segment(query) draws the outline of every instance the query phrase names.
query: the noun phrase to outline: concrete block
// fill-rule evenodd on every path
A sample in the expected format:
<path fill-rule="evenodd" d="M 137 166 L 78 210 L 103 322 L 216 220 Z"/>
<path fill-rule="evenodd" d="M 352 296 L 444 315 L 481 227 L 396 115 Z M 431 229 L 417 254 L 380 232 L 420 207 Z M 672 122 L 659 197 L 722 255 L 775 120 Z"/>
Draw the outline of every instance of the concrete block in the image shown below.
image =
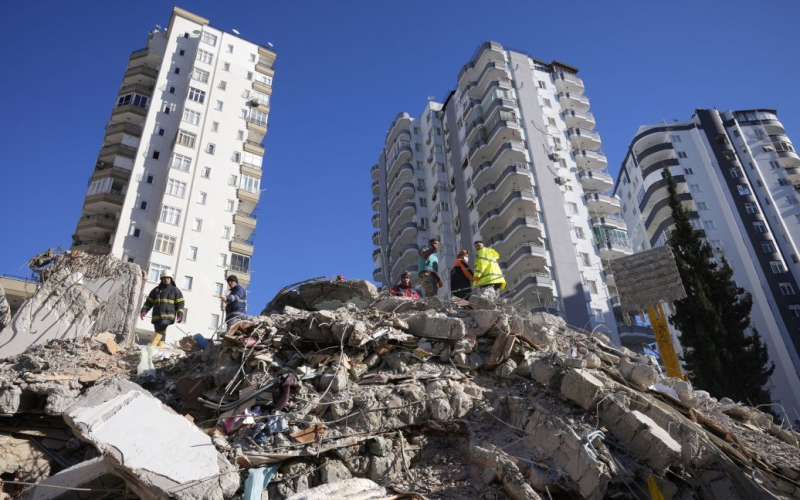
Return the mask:
<path fill-rule="evenodd" d="M 566 358 L 564 361 L 564 366 L 568 368 L 581 369 L 586 368 L 586 363 L 585 359 L 581 358 Z"/>
<path fill-rule="evenodd" d="M 122 477 L 133 491 L 146 498 L 154 497 L 224 499 L 232 495 L 239 488 L 240 478 L 234 467 L 217 451 L 209 437 L 185 418 L 173 411 L 139 386 L 126 380 L 114 379 L 93 388 L 67 409 L 64 418 L 79 438 L 94 445 L 112 464 L 112 472 Z"/>
<path fill-rule="evenodd" d="M 459 318 L 450 317 L 443 313 L 439 313 L 431 311 L 418 313 L 406 319 L 409 326 L 409 333 L 417 337 L 440 339 L 458 340 L 464 337 L 466 333 L 466 329 L 463 321 Z"/>
<path fill-rule="evenodd" d="M 390 296 L 381 299 L 372 305 L 374 308 L 384 312 L 393 313 L 402 313 L 412 311 L 423 311 L 429 308 L 427 302 L 419 300 L 402 297 L 394 297 Z"/>
<path fill-rule="evenodd" d="M 470 296 L 469 301 L 471 309 L 497 309 L 498 305 L 497 303 L 498 299 L 497 292 L 492 288 L 481 288 L 473 290 Z"/>
<path fill-rule="evenodd" d="M 349 498 L 356 499 L 379 499 L 387 497 L 387 490 L 367 478 L 353 478 L 347 480 L 326 484 L 298 493 L 288 496 L 285 500 L 306 500 L 339 499 Z"/>
<path fill-rule="evenodd" d="M 681 445 L 669 435 L 670 434 L 649 417 L 635 409 L 627 414 L 620 420 L 617 427 L 622 430 L 622 436 L 618 435 L 616 430 L 612 429 L 613 433 L 624 443 L 627 448 L 656 471 L 662 471 L 679 460 L 681 452 Z M 626 442 L 623 437 L 633 434 Z"/>
<path fill-rule="evenodd" d="M 592 353 L 588 353 L 585 357 L 586 365 L 587 368 L 595 369 L 601 367 L 601 360 L 596 354 Z"/>
<path fill-rule="evenodd" d="M 31 489 L 24 497 L 25 500 L 49 500 L 61 497 L 65 494 L 65 490 L 60 488 L 74 488 L 87 487 L 88 484 L 100 478 L 109 474 L 110 470 L 103 457 L 96 457 L 96 458 L 82 462 L 66 469 L 44 480 L 36 487 Z"/>
<path fill-rule="evenodd" d="M 470 311 L 470 316 L 476 323 L 481 334 L 493 329 L 497 331 L 507 331 L 509 327 L 508 315 L 504 312 L 500 310 L 484 309 L 478 309 Z"/>
<path fill-rule="evenodd" d="M 602 396 L 605 387 L 603 383 L 589 372 L 585 370 L 575 369 L 570 369 L 564 378 L 561 385 L 561 393 L 569 399 L 587 411 L 592 411 L 596 409 L 596 405 Z"/>
<path fill-rule="evenodd" d="M 637 364 L 633 369 L 628 379 L 633 383 L 636 384 L 642 388 L 646 388 L 655 384 L 658 380 L 658 372 L 655 367 L 649 365 Z"/>
<path fill-rule="evenodd" d="M 505 378 L 510 378 L 517 367 L 517 364 L 512 359 L 508 359 L 495 368 L 494 372 L 498 377 Z"/>

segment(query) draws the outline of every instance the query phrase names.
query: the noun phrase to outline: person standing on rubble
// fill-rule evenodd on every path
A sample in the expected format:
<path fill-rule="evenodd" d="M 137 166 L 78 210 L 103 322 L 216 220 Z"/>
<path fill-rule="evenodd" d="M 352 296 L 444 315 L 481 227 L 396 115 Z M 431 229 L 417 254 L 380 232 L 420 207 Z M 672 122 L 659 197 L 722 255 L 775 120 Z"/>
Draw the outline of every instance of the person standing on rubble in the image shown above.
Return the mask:
<path fill-rule="evenodd" d="M 498 291 L 505 289 L 506 283 L 498 261 L 499 257 L 499 253 L 492 248 L 485 246 L 483 241 L 479 240 L 474 243 L 476 253 L 475 266 L 473 280 L 473 287 L 478 288 L 492 287 Z"/>
<path fill-rule="evenodd" d="M 462 248 L 458 253 L 455 261 L 450 271 L 450 288 L 453 295 L 461 299 L 467 300 L 471 291 L 473 275 L 469 265 L 469 252 Z"/>
<path fill-rule="evenodd" d="M 226 328 L 230 329 L 235 323 L 242 320 L 246 317 L 247 309 L 247 293 L 243 287 L 239 284 L 238 279 L 235 275 L 231 275 L 227 278 L 227 282 L 230 289 L 228 295 L 221 295 L 220 298 L 225 304 L 225 316 Z"/>
<path fill-rule="evenodd" d="M 419 299 L 420 297 L 418 292 L 411 282 L 411 274 L 408 270 L 401 274 L 401 282 L 397 285 L 393 286 L 390 291 L 390 295 L 393 296 L 404 297 L 414 299 Z"/>
<path fill-rule="evenodd" d="M 150 345 L 163 345 L 166 335 L 166 331 L 167 327 L 175 322 L 181 323 L 183 320 L 185 303 L 181 291 L 175 286 L 171 272 L 167 270 L 162 270 L 160 276 L 160 281 L 159 285 L 152 289 L 141 309 L 140 318 L 143 319 L 147 313 L 152 307 L 152 317 L 151 321 L 154 326 L 155 334 Z"/>
<path fill-rule="evenodd" d="M 419 250 L 418 265 L 418 274 L 424 293 L 425 298 L 437 297 L 438 288 L 442 286 L 442 282 L 438 274 L 439 269 L 438 258 L 436 254 L 439 248 L 439 241 L 435 238 L 431 238 L 428 246 L 424 246 Z"/>

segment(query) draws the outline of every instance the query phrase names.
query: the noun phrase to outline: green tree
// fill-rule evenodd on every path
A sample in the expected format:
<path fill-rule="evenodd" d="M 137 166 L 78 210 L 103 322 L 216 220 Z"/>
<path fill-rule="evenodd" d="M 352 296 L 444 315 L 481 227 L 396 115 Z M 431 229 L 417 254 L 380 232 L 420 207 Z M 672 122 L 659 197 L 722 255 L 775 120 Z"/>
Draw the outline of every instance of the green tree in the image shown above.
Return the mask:
<path fill-rule="evenodd" d="M 705 390 L 717 398 L 727 397 L 754 405 L 770 402 L 770 393 L 764 387 L 775 368 L 769 361 L 767 349 L 756 329 L 751 326 L 750 313 L 752 306 L 752 296 L 732 280 L 733 271 L 723 256 L 721 266 L 715 261 L 711 247 L 702 240 L 691 224 L 689 214 L 680 201 L 675 180 L 665 168 L 668 181 L 669 202 L 675 225 L 669 241 L 688 297 L 675 302 L 676 313 L 669 318 L 671 324 L 680 330 L 684 362 L 690 379 L 697 388 Z"/>

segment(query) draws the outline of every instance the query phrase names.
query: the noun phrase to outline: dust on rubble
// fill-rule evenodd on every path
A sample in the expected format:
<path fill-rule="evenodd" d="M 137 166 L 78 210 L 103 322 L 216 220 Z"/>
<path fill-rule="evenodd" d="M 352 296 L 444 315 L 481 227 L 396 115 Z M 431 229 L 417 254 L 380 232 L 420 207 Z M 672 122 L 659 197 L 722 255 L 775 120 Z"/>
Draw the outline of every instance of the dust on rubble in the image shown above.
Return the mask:
<path fill-rule="evenodd" d="M 265 491 L 261 499 L 344 498 L 348 491 L 369 491 L 369 498 L 645 498 L 655 488 L 666 498 L 800 498 L 800 449 L 798 435 L 769 414 L 730 400 L 717 401 L 683 381 L 665 378 L 651 360 L 612 344 L 606 335 L 573 330 L 558 316 L 517 311 L 489 292 L 478 293 L 466 304 L 387 297 L 365 281 L 344 282 L 313 281 L 284 289 L 259 316 L 250 317 L 204 348 L 188 338 L 177 348 L 155 348 L 155 378 L 136 376 L 140 358 L 146 351 L 134 346 L 112 354 L 102 338 L 54 341 L 3 361 L 0 367 L 0 412 L 12 415 L 60 415 L 68 404 L 91 389 L 121 379 L 131 379 L 204 432 L 224 459 L 240 470 L 242 482 L 237 494 Z M 5 479 L 28 477 L 38 481 L 64 467 L 43 454 L 51 467 L 37 477 L 19 469 L 3 474 Z M 131 470 L 122 476 L 130 492 L 150 484 Z M 204 489 L 209 497 L 228 498 L 236 484 Z"/>

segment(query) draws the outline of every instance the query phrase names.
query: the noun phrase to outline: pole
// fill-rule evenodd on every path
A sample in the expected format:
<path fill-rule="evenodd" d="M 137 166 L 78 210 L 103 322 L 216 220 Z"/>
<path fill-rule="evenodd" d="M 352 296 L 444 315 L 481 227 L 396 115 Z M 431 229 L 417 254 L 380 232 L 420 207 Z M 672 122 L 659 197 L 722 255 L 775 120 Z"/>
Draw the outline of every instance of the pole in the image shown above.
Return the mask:
<path fill-rule="evenodd" d="M 667 375 L 670 377 L 686 380 L 681 370 L 679 362 L 669 330 L 666 317 L 660 303 L 657 303 L 655 309 L 653 305 L 648 305 L 648 314 L 655 336 L 661 358 L 666 370 Z"/>

